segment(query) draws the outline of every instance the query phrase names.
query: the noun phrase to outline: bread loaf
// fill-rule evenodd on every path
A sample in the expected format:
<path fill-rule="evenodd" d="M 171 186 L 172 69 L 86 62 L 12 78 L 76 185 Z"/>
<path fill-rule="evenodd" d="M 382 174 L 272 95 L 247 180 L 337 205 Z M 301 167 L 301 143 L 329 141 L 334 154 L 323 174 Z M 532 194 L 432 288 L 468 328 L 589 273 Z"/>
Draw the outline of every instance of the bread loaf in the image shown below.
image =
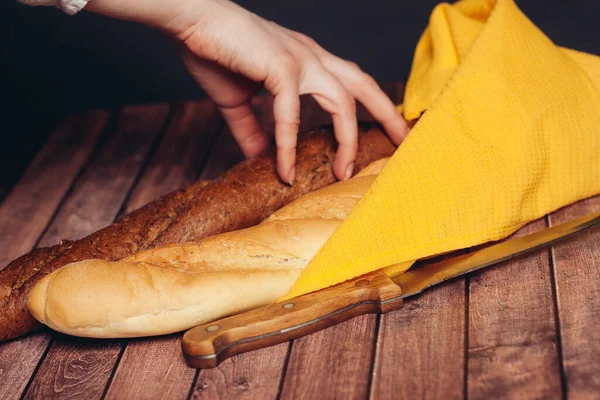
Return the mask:
<path fill-rule="evenodd" d="M 350 180 L 337 183 L 306 195 L 276 212 L 258 226 L 209 237 L 197 243 L 172 244 L 140 252 L 121 261 L 88 260 L 70 264 L 44 277 L 32 290 L 29 299 L 29 308 L 36 319 L 60 332 L 85 337 L 112 338 L 157 335 L 180 331 L 211 320 L 274 302 L 288 292 L 301 272 L 372 184 L 385 163 L 378 162 Z"/>
<path fill-rule="evenodd" d="M 207 236 L 255 225 L 283 206 L 305 193 L 321 188 L 334 182 L 332 165 L 335 154 L 335 140 L 331 127 L 325 127 L 309 132 L 298 141 L 296 181 L 292 187 L 282 183 L 275 173 L 275 156 L 271 151 L 254 159 L 242 162 L 210 184 L 200 182 L 171 193 L 124 217 L 112 225 L 80 240 L 64 242 L 49 248 L 38 249 L 15 260 L 0 272 L 0 341 L 16 337 L 36 329 L 40 326 L 27 309 L 27 298 L 31 289 L 44 276 L 67 264 L 88 259 L 112 261 L 122 259 L 142 250 L 170 243 L 182 243 L 201 240 Z M 359 147 L 356 167 L 359 171 L 372 161 L 392 154 L 395 148 L 381 129 L 372 124 L 360 124 Z"/>

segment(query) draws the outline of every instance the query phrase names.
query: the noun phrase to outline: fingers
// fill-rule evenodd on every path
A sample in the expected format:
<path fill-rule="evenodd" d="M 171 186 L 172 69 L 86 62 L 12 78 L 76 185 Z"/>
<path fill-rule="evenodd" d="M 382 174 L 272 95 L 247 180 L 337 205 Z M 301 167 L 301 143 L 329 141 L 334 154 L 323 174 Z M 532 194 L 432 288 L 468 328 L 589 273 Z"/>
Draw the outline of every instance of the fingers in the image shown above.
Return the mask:
<path fill-rule="evenodd" d="M 254 157 L 268 146 L 268 138 L 261 128 L 249 104 L 249 100 L 256 89 L 256 84 L 242 76 L 233 73 L 214 62 L 201 59 L 184 49 L 182 53 L 182 59 L 191 75 L 210 96 L 217 105 L 242 151 L 246 157 Z"/>
<path fill-rule="evenodd" d="M 405 139 L 410 129 L 404 118 L 397 112 L 396 107 L 371 76 L 363 72 L 356 64 L 349 62 L 331 54 L 321 47 L 311 38 L 303 34 L 286 29 L 286 32 L 309 48 L 319 59 L 325 68 L 336 76 L 353 98 L 359 101 L 376 120 L 381 123 L 393 142 L 398 145 Z"/>
<path fill-rule="evenodd" d="M 287 88 L 280 92 L 272 91 L 275 97 L 274 112 L 276 127 L 276 140 L 278 151 L 278 172 L 284 181 L 292 184 L 294 176 L 295 152 L 298 131 L 300 103 L 299 94 L 312 94 L 322 108 L 331 114 L 334 125 L 335 136 L 338 142 L 338 148 L 334 165 L 334 174 L 340 181 L 352 177 L 358 144 L 358 132 L 356 116 L 356 106 L 353 98 L 335 76 L 325 69 L 312 53 L 306 52 L 303 57 L 303 64 L 300 66 L 289 59 L 285 62 L 286 66 L 282 71 L 286 71 L 276 80 L 277 86 Z"/>
<path fill-rule="evenodd" d="M 275 137 L 277 149 L 277 171 L 282 180 L 290 184 L 293 184 L 295 177 L 296 147 L 299 122 L 300 104 L 297 82 L 289 79 L 282 87 L 281 91 L 274 93 L 274 103 Z"/>
<path fill-rule="evenodd" d="M 338 143 L 338 147 L 334 164 L 334 174 L 340 180 L 344 180 L 348 179 L 352 176 L 356 157 L 358 149 L 358 131 L 356 115 L 356 105 L 354 99 L 337 79 L 322 67 L 314 74 L 319 76 L 318 83 L 318 88 L 313 88 L 310 91 L 322 108 L 331 114 L 334 125 L 335 136 Z"/>
<path fill-rule="evenodd" d="M 269 142 L 267 136 L 260 126 L 255 115 L 247 101 L 242 104 L 234 107 L 220 107 L 220 111 L 228 125 L 236 141 L 240 147 L 243 153 L 247 157 L 253 157 L 257 155 L 269 146 Z"/>
<path fill-rule="evenodd" d="M 220 108 L 233 134 L 246 155 L 251 156 L 261 151 L 266 145 L 266 138 L 248 104 L 248 99 L 256 93 L 254 84 L 263 84 L 274 97 L 275 134 L 277 145 L 277 171 L 284 182 L 293 183 L 295 176 L 296 147 L 299 119 L 299 94 L 311 93 L 324 109 L 331 113 L 339 146 L 333 170 L 338 179 L 350 178 L 357 151 L 357 129 L 355 99 L 359 100 L 384 127 L 396 143 L 402 141 L 408 130 L 404 121 L 396 112 L 392 103 L 371 79 L 357 67 L 332 55 L 321 48 L 310 38 L 265 20 L 230 2 L 217 2 L 212 10 L 217 18 L 202 19 L 202 23 L 194 24 L 191 31 L 179 37 L 191 56 L 183 58 L 189 71 Z"/>
<path fill-rule="evenodd" d="M 380 122 L 394 143 L 398 145 L 405 139 L 409 132 L 409 128 L 405 119 L 400 115 L 391 101 L 371 76 L 365 73 L 356 65 L 340 59 L 335 60 L 328 57 L 323 57 L 323 63 L 332 70 L 337 72 L 337 75 L 342 83 L 349 92 L 351 96 L 358 100 L 363 105 L 376 121 Z"/>

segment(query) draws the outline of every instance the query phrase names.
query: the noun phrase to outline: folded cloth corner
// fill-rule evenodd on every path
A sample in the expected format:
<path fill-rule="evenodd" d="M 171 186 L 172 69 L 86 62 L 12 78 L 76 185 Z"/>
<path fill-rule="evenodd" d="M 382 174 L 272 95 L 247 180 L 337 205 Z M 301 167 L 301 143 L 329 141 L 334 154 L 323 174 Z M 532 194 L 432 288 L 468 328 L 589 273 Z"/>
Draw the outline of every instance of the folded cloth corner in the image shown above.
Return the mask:
<path fill-rule="evenodd" d="M 428 26 L 417 45 L 402 110 L 407 119 L 420 119 L 365 195 L 301 274 L 287 298 L 314 291 L 390 265 L 386 271 L 390 275 L 402 273 L 417 259 L 504 238 L 527 223 L 568 204 L 600 193 L 600 57 L 558 47 L 523 14 L 512 0 L 463 0 L 452 5 L 440 4 L 433 10 Z"/>

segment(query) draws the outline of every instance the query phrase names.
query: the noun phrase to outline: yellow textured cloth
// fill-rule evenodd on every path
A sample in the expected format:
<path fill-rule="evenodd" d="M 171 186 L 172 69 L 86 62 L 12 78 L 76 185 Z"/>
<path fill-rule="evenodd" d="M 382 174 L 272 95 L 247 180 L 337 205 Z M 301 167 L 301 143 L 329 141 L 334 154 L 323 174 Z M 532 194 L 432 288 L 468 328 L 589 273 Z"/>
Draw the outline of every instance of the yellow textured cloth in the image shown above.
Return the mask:
<path fill-rule="evenodd" d="M 464 0 L 453 5 L 441 4 L 434 9 L 428 26 L 417 46 L 403 106 L 404 115 L 409 119 L 421 118 L 364 197 L 307 267 L 288 296 L 292 297 L 323 288 L 386 266 L 388 275 L 403 272 L 417 259 L 506 237 L 525 224 L 570 203 L 600 193 L 600 57 L 557 47 L 519 10 L 512 0 Z"/>

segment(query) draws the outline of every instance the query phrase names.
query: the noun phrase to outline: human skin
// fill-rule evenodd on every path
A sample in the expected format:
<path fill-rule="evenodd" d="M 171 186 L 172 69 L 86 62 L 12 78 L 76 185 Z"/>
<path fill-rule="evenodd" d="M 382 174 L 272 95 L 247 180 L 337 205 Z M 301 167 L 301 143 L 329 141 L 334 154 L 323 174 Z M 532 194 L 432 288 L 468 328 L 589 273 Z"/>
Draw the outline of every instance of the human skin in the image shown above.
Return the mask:
<path fill-rule="evenodd" d="M 139 22 L 159 29 L 175 39 L 180 44 L 182 60 L 194 79 L 216 103 L 246 157 L 255 156 L 268 146 L 268 139 L 249 105 L 252 97 L 263 86 L 274 98 L 273 112 L 275 123 L 275 138 L 277 149 L 277 172 L 283 181 L 294 184 L 296 148 L 299 121 L 300 104 L 299 95 L 311 94 L 325 111 L 331 114 L 338 146 L 334 166 L 335 176 L 341 180 L 351 177 L 357 150 L 356 100 L 360 102 L 384 128 L 394 143 L 399 145 L 409 132 L 407 124 L 374 80 L 355 64 L 331 54 L 306 35 L 287 29 L 250 12 L 228 0 L 90 0 L 86 10 L 117 18 Z"/>

